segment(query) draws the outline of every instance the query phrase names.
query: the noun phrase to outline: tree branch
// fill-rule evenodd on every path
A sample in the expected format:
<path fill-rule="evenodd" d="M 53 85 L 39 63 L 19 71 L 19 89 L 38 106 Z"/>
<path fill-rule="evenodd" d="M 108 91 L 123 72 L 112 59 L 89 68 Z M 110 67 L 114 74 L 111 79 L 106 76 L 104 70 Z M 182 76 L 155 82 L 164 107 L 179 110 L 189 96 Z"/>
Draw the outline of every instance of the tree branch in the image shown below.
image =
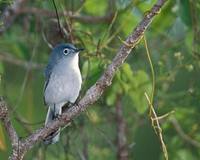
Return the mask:
<path fill-rule="evenodd" d="M 114 77 L 115 73 L 117 70 L 123 63 L 133 48 L 136 46 L 143 36 L 143 35 L 147 28 L 150 24 L 153 19 L 160 11 L 161 7 L 163 7 L 163 6 L 167 0 L 157 0 L 157 2 L 151 9 L 144 17 L 140 23 L 139 23 L 130 36 L 126 39 L 114 58 L 112 62 L 107 68 L 98 81 L 89 89 L 88 90 L 85 95 L 78 103 L 78 104 L 73 106 L 67 110 L 62 114 L 60 118 L 54 121 L 49 125 L 39 129 L 29 136 L 27 138 L 20 140 L 20 143 L 18 143 L 18 157 L 17 159 L 13 151 L 13 153 L 10 158 L 12 160 L 17 160 L 22 159 L 25 153 L 30 149 L 38 142 L 44 139 L 50 134 L 56 130 L 60 127 L 67 125 L 70 121 L 88 108 L 90 104 L 91 104 L 97 101 L 103 93 L 106 88 L 111 85 L 113 77 Z"/>
<path fill-rule="evenodd" d="M 40 69 L 44 67 L 44 64 L 42 64 L 31 62 L 26 61 L 19 59 L 16 58 L 11 55 L 11 54 L 6 53 L 4 54 L 0 54 L 0 60 L 10 63 L 15 65 L 24 67 L 25 69 L 29 68 L 34 69 Z"/>
<path fill-rule="evenodd" d="M 98 23 L 103 22 L 107 23 L 111 21 L 114 15 L 114 13 L 110 12 L 109 12 L 103 16 L 98 16 L 82 15 L 77 13 L 73 13 L 70 11 L 65 11 L 63 12 L 59 12 L 58 15 L 61 16 L 65 16 L 81 22 L 86 23 L 90 23 L 94 24 Z M 25 7 L 21 9 L 18 13 L 22 14 L 26 13 L 27 14 L 32 14 L 37 16 L 41 16 L 41 15 L 49 17 L 56 17 L 56 14 L 53 12 L 52 11 L 38 8 L 31 7 L 29 8 Z"/>
<path fill-rule="evenodd" d="M 11 2 L 13 3 L 7 7 L 4 11 L 1 17 L 1 21 L 3 22 L 3 24 L 1 27 L 0 25 L 0 34 L 4 32 L 7 28 L 9 28 L 12 23 L 18 15 L 20 10 L 21 10 L 22 6 L 26 3 L 27 0 L 16 0 Z"/>
<path fill-rule="evenodd" d="M 127 140 L 125 130 L 126 132 L 126 123 L 123 116 L 123 112 L 122 99 L 120 94 L 117 95 L 116 106 L 116 118 L 117 134 L 117 160 L 128 160 L 128 153 Z"/>
<path fill-rule="evenodd" d="M 189 144 L 193 145 L 195 147 L 200 148 L 200 142 L 197 141 L 193 139 L 188 135 L 184 132 L 177 120 L 175 118 L 171 118 L 170 121 L 174 127 L 176 131 L 183 140 Z"/>
<path fill-rule="evenodd" d="M 13 151 L 12 153 L 13 157 L 16 157 L 18 155 L 18 151 L 19 139 L 17 134 L 9 118 L 8 108 L 5 102 L 1 96 L 0 98 L 0 120 L 4 123 L 2 123 L 4 126 L 8 134 L 9 138 L 10 139 Z"/>
<path fill-rule="evenodd" d="M 24 7 L 24 3 L 25 4 L 27 0 L 16 0 L 12 2 L 12 4 L 5 9 L 0 19 L 3 23 L 4 24 L 0 26 L 0 34 L 1 34 L 7 29 L 8 29 L 16 18 L 18 16 L 22 14 L 32 14 L 36 16 L 41 17 L 41 15 L 49 17 L 55 17 L 56 19 L 56 13 L 52 11 L 44 9 L 37 8 L 31 7 Z M 59 12 L 58 15 L 61 16 L 65 16 L 75 20 L 79 21 L 83 23 L 88 23 L 92 24 L 101 23 L 108 23 L 112 21 L 114 14 L 113 9 L 111 9 L 111 6 L 109 2 L 109 8 L 108 6 L 109 11 L 103 16 L 97 16 L 83 15 L 69 11 Z"/>

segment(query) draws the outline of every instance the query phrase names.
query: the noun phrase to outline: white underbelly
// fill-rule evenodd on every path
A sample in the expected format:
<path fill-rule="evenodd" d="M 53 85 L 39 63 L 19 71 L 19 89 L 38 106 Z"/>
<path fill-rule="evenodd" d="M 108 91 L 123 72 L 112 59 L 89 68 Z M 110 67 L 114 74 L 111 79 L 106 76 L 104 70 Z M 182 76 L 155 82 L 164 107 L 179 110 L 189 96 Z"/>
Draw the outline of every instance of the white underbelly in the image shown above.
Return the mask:
<path fill-rule="evenodd" d="M 45 98 L 45 102 L 50 105 L 50 104 L 54 104 L 64 102 L 68 102 L 74 103 L 78 96 L 81 88 L 81 83 L 82 83 L 81 79 L 81 75 L 76 73 L 76 74 L 74 73 L 70 75 L 58 75 L 52 74 L 45 90 L 44 96 Z"/>

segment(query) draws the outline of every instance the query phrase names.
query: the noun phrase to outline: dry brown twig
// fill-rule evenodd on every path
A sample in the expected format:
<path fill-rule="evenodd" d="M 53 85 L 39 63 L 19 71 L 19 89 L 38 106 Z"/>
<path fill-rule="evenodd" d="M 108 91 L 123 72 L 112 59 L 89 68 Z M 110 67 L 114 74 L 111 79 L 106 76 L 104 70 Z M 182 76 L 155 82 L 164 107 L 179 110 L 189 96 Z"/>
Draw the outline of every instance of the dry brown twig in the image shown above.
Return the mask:
<path fill-rule="evenodd" d="M 197 141 L 193 139 L 188 135 L 187 135 L 181 127 L 181 126 L 175 117 L 173 117 L 169 119 L 172 124 L 174 127 L 174 128 L 178 134 L 185 142 L 194 146 L 195 147 L 200 148 L 200 142 Z"/>
<path fill-rule="evenodd" d="M 159 122 L 159 118 L 156 113 L 153 106 L 151 101 L 149 97 L 145 91 L 145 96 L 148 102 L 148 104 L 150 108 L 151 113 L 150 116 L 151 122 L 155 132 L 158 136 L 161 144 L 165 159 L 166 160 L 168 160 L 168 154 L 166 146 L 163 138 L 162 129 Z"/>
<path fill-rule="evenodd" d="M 51 123 L 52 124 L 47 126 L 39 129 L 27 137 L 19 140 L 18 136 L 9 119 L 6 108 L 6 105 L 2 99 L 1 100 L 0 116 L 8 133 L 10 136 L 11 142 L 13 147 L 11 156 L 8 158 L 11 160 L 18 160 L 23 159 L 24 154 L 34 146 L 38 142 L 44 139 L 50 134 L 56 130 L 60 127 L 67 125 L 71 120 L 87 109 L 89 105 L 97 101 L 101 96 L 106 88 L 112 84 L 112 80 L 115 74 L 115 73 L 124 62 L 127 57 L 131 51 L 141 39 L 148 26 L 149 26 L 153 19 L 160 11 L 160 10 L 164 5 L 167 0 L 157 0 L 156 4 L 152 7 L 150 11 L 144 17 L 134 30 L 130 35 L 125 42 L 129 45 L 122 44 L 121 48 L 118 51 L 111 64 L 107 67 L 102 75 L 92 87 L 88 89 L 85 95 L 78 103 L 78 104 L 73 106 L 67 110 L 56 120 Z M 6 110 L 6 114 L 4 114 L 3 110 Z"/>

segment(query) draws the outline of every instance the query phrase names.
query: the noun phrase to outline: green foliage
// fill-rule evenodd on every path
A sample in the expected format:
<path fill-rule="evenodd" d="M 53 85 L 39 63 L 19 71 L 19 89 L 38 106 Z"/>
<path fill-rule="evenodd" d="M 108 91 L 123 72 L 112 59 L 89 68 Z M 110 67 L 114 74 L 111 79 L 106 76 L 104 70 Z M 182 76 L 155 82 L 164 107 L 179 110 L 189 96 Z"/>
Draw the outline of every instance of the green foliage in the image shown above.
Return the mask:
<path fill-rule="evenodd" d="M 85 2 L 84 5 L 84 9 L 85 9 L 87 13 L 95 15 L 104 15 L 104 14 L 106 11 L 107 4 L 107 0 L 100 0 L 102 1 L 96 0 L 89 0 Z"/>
<path fill-rule="evenodd" d="M 122 44 L 119 38 L 125 40 L 157 0 L 113 0 L 110 7 L 107 0 L 87 0 L 83 1 L 75 0 L 61 0 L 56 2 L 58 10 L 61 14 L 64 10 L 73 12 L 75 19 L 59 14 L 62 25 L 68 34 L 65 39 L 59 35 L 57 23 L 44 13 L 39 14 L 35 13 L 27 13 L 19 14 L 11 25 L 0 37 L 0 94 L 4 96 L 10 107 L 12 122 L 21 138 L 26 137 L 37 129 L 43 126 L 46 113 L 46 108 L 43 103 L 44 67 L 48 60 L 51 50 L 48 46 L 47 41 L 53 44 L 60 42 L 73 42 L 77 46 L 84 47 L 85 51 L 80 56 L 80 65 L 83 81 L 81 98 L 92 84 L 93 85 L 113 59 Z M 111 85 L 97 102 L 83 114 L 78 117 L 67 127 L 63 129 L 61 141 L 57 144 L 46 147 L 41 143 L 36 145 L 25 157 L 25 159 L 46 159 L 51 160 L 55 159 L 66 160 L 85 159 L 116 159 L 118 150 L 117 138 L 119 123 L 116 119 L 117 115 L 116 105 L 121 104 L 122 108 L 122 117 L 126 127 L 125 132 L 129 154 L 128 159 L 143 160 L 163 160 L 163 155 L 158 138 L 151 126 L 148 113 L 148 105 L 144 93 L 151 95 L 152 91 L 152 75 L 144 44 L 140 43 L 131 53 L 127 60 L 117 72 Z M 183 0 L 179 1 L 169 1 L 158 15 L 145 33 L 155 72 L 155 92 L 153 104 L 158 117 L 174 110 L 173 118 L 177 120 L 184 134 L 198 143 L 200 142 L 200 128 L 199 124 L 200 118 L 199 106 L 200 88 L 200 46 L 200 27 L 200 3 L 196 0 Z M 166 117 L 160 120 L 163 131 L 163 135 L 168 151 L 170 160 L 197 160 L 200 156 L 200 150 L 182 137 L 170 120 L 171 117 Z M 2 125 L 0 125 L 0 159 L 6 159 L 11 151 L 10 141 Z M 34 7 L 45 11 L 56 12 L 51 1 L 38 0 L 29 2 L 22 7 Z M 89 23 L 84 21 L 81 17 L 92 16 L 101 18 L 114 9 L 114 17 L 107 20 L 101 20 Z M 11 4 L 11 0 L 0 0 L 0 15 L 6 7 Z M 35 68 L 29 68 L 30 62 L 40 66 Z"/>
<path fill-rule="evenodd" d="M 132 102 L 133 106 L 137 111 L 137 112 L 141 114 L 145 112 L 146 111 L 148 106 L 145 99 L 144 94 L 145 92 L 150 93 L 151 93 L 151 86 L 149 78 L 147 74 L 142 70 L 138 70 L 137 72 L 133 73 L 131 68 L 129 64 L 125 63 L 122 67 L 120 71 L 117 73 L 116 78 L 113 82 L 112 86 L 107 97 L 106 101 L 107 105 L 114 106 L 117 98 L 117 95 L 122 94 L 126 94 Z"/>
<path fill-rule="evenodd" d="M 131 4 L 131 0 L 116 0 L 116 5 L 118 10 L 122 10 L 129 6 Z"/>
<path fill-rule="evenodd" d="M 180 16 L 184 23 L 189 27 L 192 25 L 192 20 L 191 11 L 189 7 L 187 7 L 191 5 L 189 1 L 190 0 L 182 0 L 180 3 Z"/>

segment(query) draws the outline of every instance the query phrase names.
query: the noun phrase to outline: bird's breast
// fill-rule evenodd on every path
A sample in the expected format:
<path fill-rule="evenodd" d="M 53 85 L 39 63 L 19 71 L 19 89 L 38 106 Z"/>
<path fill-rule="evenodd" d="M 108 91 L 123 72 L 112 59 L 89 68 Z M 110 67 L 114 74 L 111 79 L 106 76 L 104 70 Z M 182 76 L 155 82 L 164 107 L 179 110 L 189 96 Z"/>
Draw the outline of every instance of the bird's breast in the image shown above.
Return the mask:
<path fill-rule="evenodd" d="M 62 68 L 57 67 L 51 74 L 49 81 L 45 90 L 45 102 L 48 104 L 53 104 L 57 103 L 71 101 L 69 102 L 74 103 L 77 98 L 79 94 L 80 88 L 81 90 L 81 85 L 82 81 L 80 71 L 78 66 L 70 66 L 72 67 L 64 66 L 59 66 Z"/>

